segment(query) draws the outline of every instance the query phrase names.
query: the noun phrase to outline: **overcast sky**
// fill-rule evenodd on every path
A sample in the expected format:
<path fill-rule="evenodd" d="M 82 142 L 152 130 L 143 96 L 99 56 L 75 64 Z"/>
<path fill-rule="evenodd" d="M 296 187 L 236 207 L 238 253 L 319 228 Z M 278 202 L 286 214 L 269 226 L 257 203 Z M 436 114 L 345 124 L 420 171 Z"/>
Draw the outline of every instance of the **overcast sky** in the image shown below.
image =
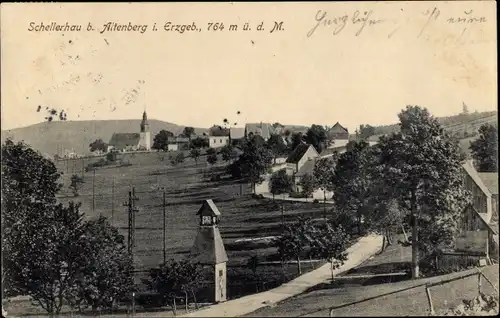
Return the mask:
<path fill-rule="evenodd" d="M 497 110 L 496 10 L 494 2 L 418 3 L 358 3 L 250 3 L 244 4 L 214 3 L 192 4 L 187 3 L 81 4 L 2 4 L 1 17 L 2 41 L 2 130 L 25 126 L 43 121 L 44 113 L 35 112 L 38 105 L 64 109 L 69 120 L 116 119 L 139 119 L 146 107 L 149 118 L 198 127 L 208 127 L 227 118 L 232 122 L 276 122 L 309 125 L 313 124 L 332 125 L 338 121 L 352 132 L 360 124 L 388 124 L 397 122 L 397 113 L 408 104 L 424 105 L 436 116 L 460 113 L 463 101 L 473 110 L 484 111 Z M 93 32 L 29 32 L 30 22 L 49 24 L 53 21 L 59 23 L 81 24 L 84 30 L 91 21 L 97 30 Z M 149 24 L 146 32 L 100 32 L 104 23 L 116 21 L 121 24 Z M 163 28 L 166 21 L 190 24 L 194 21 L 200 32 L 166 32 Z M 357 9 L 359 19 L 366 12 L 375 23 L 367 24 L 357 36 L 363 22 L 353 23 Z M 224 22 L 225 30 L 207 31 L 208 22 Z M 461 17 L 476 18 L 473 23 L 449 22 L 450 16 L 456 20 Z M 282 21 L 284 30 L 269 33 L 275 21 Z M 322 24 L 306 36 L 326 11 Z M 228 32 L 229 24 L 238 24 L 239 31 Z M 334 17 L 349 16 L 343 30 L 341 20 Z M 251 31 L 242 31 L 244 22 L 250 22 Z M 255 27 L 263 21 L 264 31 L 256 32 Z M 157 32 L 150 30 L 156 21 Z"/>

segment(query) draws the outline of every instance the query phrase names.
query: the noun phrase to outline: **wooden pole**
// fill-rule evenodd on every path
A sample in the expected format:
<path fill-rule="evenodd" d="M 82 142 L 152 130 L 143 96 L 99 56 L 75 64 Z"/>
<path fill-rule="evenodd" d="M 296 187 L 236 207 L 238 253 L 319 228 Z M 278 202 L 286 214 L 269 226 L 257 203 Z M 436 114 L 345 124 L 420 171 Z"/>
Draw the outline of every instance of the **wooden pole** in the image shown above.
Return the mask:
<path fill-rule="evenodd" d="M 95 213 L 95 167 L 93 170 L 92 188 L 92 212 Z"/>
<path fill-rule="evenodd" d="M 165 265 L 166 261 L 166 193 L 167 192 L 163 191 L 163 262 Z"/>
<path fill-rule="evenodd" d="M 115 181 L 115 177 L 113 174 L 112 185 L 112 205 L 111 218 L 111 222 L 113 226 L 114 224 L 114 195 Z"/>
<path fill-rule="evenodd" d="M 430 311 L 431 315 L 434 315 L 435 313 L 432 301 L 431 293 L 430 292 L 430 288 L 426 286 L 425 289 L 426 287 L 426 292 L 429 304 Z"/>

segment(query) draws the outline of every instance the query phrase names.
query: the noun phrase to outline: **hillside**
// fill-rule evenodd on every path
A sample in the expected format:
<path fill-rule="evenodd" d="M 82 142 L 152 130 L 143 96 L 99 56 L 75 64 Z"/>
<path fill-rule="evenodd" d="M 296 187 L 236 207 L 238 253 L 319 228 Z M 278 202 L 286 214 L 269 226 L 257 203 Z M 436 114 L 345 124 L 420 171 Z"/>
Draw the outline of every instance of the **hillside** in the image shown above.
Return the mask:
<path fill-rule="evenodd" d="M 73 150 L 77 153 L 83 154 L 89 152 L 89 144 L 100 137 L 104 142 L 108 142 L 114 132 L 125 132 L 129 133 L 138 132 L 141 120 L 97 120 L 93 121 L 59 121 L 45 122 L 25 127 L 0 132 L 2 144 L 8 138 L 12 138 L 15 140 L 23 140 L 34 148 L 45 154 L 52 156 L 57 153 L 61 154 L 61 149 Z M 164 129 L 170 131 L 175 134 L 181 133 L 184 127 L 172 123 L 155 120 L 149 120 L 151 134 L 151 138 L 161 130 Z M 196 134 L 200 134 L 208 130 L 203 128 L 195 128 Z"/>
<path fill-rule="evenodd" d="M 477 132 L 480 126 L 485 123 L 497 124 L 497 111 L 491 111 L 489 112 L 476 112 L 468 114 L 461 114 L 443 117 L 438 117 L 439 122 L 448 130 L 460 138 L 465 138 L 474 136 Z M 377 135 L 388 134 L 399 131 L 399 125 L 396 124 L 389 125 L 375 126 L 375 134 Z"/>

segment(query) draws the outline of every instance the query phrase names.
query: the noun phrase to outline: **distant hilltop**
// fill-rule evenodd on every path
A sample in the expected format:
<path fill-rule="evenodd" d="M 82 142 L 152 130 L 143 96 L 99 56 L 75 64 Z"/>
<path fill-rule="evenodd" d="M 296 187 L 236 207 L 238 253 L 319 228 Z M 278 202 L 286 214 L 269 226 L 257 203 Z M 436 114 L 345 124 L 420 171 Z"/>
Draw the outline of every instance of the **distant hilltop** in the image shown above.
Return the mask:
<path fill-rule="evenodd" d="M 142 119 L 133 120 L 103 120 L 81 121 L 59 121 L 45 122 L 15 129 L 2 131 L 1 136 L 2 144 L 7 138 L 11 138 L 17 141 L 23 140 L 32 147 L 45 155 L 52 156 L 59 153 L 63 150 L 69 150 L 79 154 L 89 154 L 89 144 L 99 138 L 107 143 L 115 132 L 126 133 L 137 133 Z M 160 130 L 166 130 L 176 134 L 181 134 L 184 127 L 172 123 L 151 119 L 149 122 L 152 139 Z M 195 134 L 202 134 L 209 130 L 204 128 L 195 128 Z"/>
<path fill-rule="evenodd" d="M 64 150 L 84 155 L 89 153 L 89 144 L 100 138 L 107 144 L 114 133 L 136 133 L 141 122 L 140 118 L 133 120 L 104 120 L 82 121 L 59 121 L 45 122 L 25 127 L 1 131 L 1 138 L 2 144 L 8 137 L 18 141 L 23 140 L 33 148 L 52 158 L 56 153 L 62 155 Z M 461 139 L 475 137 L 480 126 L 485 123 L 497 124 L 497 111 L 476 112 L 438 118 L 443 126 L 455 136 Z M 171 132 L 175 135 L 181 134 L 185 126 L 163 121 L 151 119 L 149 123 L 152 140 L 160 130 L 166 130 Z M 375 135 L 371 139 L 377 139 L 379 135 L 398 131 L 400 127 L 396 124 L 391 125 L 375 126 Z M 305 132 L 308 127 L 301 125 L 284 125 L 283 130 L 298 131 Z M 208 132 L 209 128 L 195 128 L 195 134 L 200 135 Z"/>
<path fill-rule="evenodd" d="M 114 133 L 137 133 L 142 119 L 136 119 L 132 120 L 99 120 L 77 121 L 57 121 L 45 122 L 24 127 L 1 131 L 1 139 L 2 143 L 8 138 L 18 141 L 23 140 L 33 148 L 39 151 L 44 155 L 48 157 L 52 157 L 56 154 L 62 155 L 66 152 L 73 152 L 80 155 L 90 154 L 89 145 L 97 139 L 101 139 L 107 144 Z M 151 142 L 156 134 L 163 129 L 171 132 L 175 135 L 181 134 L 185 126 L 159 120 L 149 119 L 149 129 L 151 133 Z M 290 131 L 307 130 L 307 126 L 295 125 L 284 125 L 285 129 L 289 129 Z M 200 128 L 194 127 L 196 135 L 208 134 L 209 128 Z"/>

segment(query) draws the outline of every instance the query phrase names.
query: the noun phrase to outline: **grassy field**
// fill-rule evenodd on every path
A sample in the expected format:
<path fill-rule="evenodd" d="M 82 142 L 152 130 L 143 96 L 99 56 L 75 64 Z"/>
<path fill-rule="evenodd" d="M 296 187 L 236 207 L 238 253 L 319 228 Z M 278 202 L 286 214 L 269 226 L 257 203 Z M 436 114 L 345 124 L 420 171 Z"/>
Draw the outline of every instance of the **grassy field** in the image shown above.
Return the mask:
<path fill-rule="evenodd" d="M 270 199 L 256 199 L 252 197 L 250 184 L 225 179 L 215 182 L 210 182 L 210 176 L 224 171 L 224 162 L 212 168 L 207 165 L 205 156 L 200 157 L 197 164 L 193 159 L 187 158 L 185 162 L 176 166 L 172 166 L 166 153 L 142 153 L 140 154 L 125 154 L 120 160 L 131 165 L 124 167 L 109 167 L 97 168 L 94 177 L 92 172 L 82 172 L 82 167 L 89 163 L 89 158 L 83 163 L 79 160 L 58 163 L 59 168 L 65 171 L 63 177 L 65 194 L 59 199 L 63 202 L 74 200 L 82 203 L 81 211 L 89 217 L 101 215 L 108 217 L 121 231 L 122 235 L 127 236 L 128 213 L 124 204 L 128 197 L 128 192 L 134 186 L 136 195 L 140 199 L 135 203 L 139 210 L 136 216 L 136 245 L 134 252 L 136 270 L 145 270 L 159 265 L 163 258 L 163 224 L 163 191 L 159 187 L 164 187 L 166 194 L 166 206 L 167 258 L 181 258 L 187 253 L 194 242 L 197 232 L 199 220 L 196 214 L 204 199 L 212 199 L 221 212 L 220 230 L 225 244 L 229 260 L 228 267 L 235 267 L 233 282 L 238 281 L 242 271 L 249 271 L 243 267 L 251 255 L 258 255 L 261 261 L 278 261 L 275 248 L 265 244 L 235 244 L 238 239 L 263 237 L 279 235 L 281 227 L 281 208 Z M 323 207 L 319 204 L 284 201 L 284 222 L 294 221 L 299 215 L 319 218 L 323 217 Z M 295 266 L 288 266 L 284 278 L 280 265 L 262 266 L 262 275 L 280 276 L 280 280 L 287 280 L 295 274 Z M 68 188 L 70 176 L 74 173 L 83 174 L 85 182 L 78 197 L 74 198 Z M 270 284 L 279 279 L 269 279 Z M 95 194 L 93 202 L 93 182 Z M 242 288 L 235 286 L 234 290 Z"/>
<path fill-rule="evenodd" d="M 276 248 L 264 243 L 242 243 L 235 240 L 242 239 L 275 236 L 280 234 L 281 220 L 281 207 L 269 199 L 257 199 L 252 197 L 250 185 L 236 181 L 224 180 L 212 183 L 209 178 L 216 173 L 221 173 L 224 169 L 223 163 L 211 169 L 206 162 L 206 157 L 202 156 L 197 163 L 189 157 L 185 162 L 173 167 L 167 158 L 169 154 L 143 153 L 134 155 L 126 154 L 119 159 L 131 165 L 124 167 L 109 167 L 97 168 L 94 176 L 92 171 L 86 173 L 82 167 L 91 162 L 89 159 L 64 162 L 58 162 L 58 168 L 64 172 L 62 179 L 64 184 L 59 201 L 66 202 L 72 200 L 83 203 L 81 209 L 89 219 L 101 215 L 108 217 L 126 238 L 127 234 L 128 212 L 124 205 L 133 186 L 138 199 L 136 206 L 140 209 L 136 216 L 136 246 L 134 250 L 135 269 L 141 272 L 136 273 L 136 281 L 141 288 L 140 280 L 147 276 L 147 270 L 160 264 L 163 259 L 163 191 L 159 187 L 164 187 L 166 195 L 166 233 L 167 258 L 179 259 L 186 256 L 196 237 L 199 222 L 196 214 L 204 199 L 212 199 L 221 212 L 220 230 L 228 256 L 228 298 L 234 298 L 275 287 L 297 276 L 297 264 L 269 264 L 259 266 L 257 270 L 260 282 L 250 279 L 252 274 L 245 264 L 251 256 L 257 255 L 262 262 L 279 260 Z M 299 215 L 321 218 L 323 214 L 323 208 L 321 204 L 285 201 L 284 206 L 284 214 L 285 222 L 293 222 Z M 73 197 L 68 188 L 70 177 L 74 173 L 84 176 L 84 183 L 77 197 Z M 25 304 L 25 306 L 10 307 L 14 314 L 42 314 L 43 310 Z M 303 273 L 321 266 L 320 262 L 302 264 Z M 95 200 L 93 205 L 93 191 Z"/>

